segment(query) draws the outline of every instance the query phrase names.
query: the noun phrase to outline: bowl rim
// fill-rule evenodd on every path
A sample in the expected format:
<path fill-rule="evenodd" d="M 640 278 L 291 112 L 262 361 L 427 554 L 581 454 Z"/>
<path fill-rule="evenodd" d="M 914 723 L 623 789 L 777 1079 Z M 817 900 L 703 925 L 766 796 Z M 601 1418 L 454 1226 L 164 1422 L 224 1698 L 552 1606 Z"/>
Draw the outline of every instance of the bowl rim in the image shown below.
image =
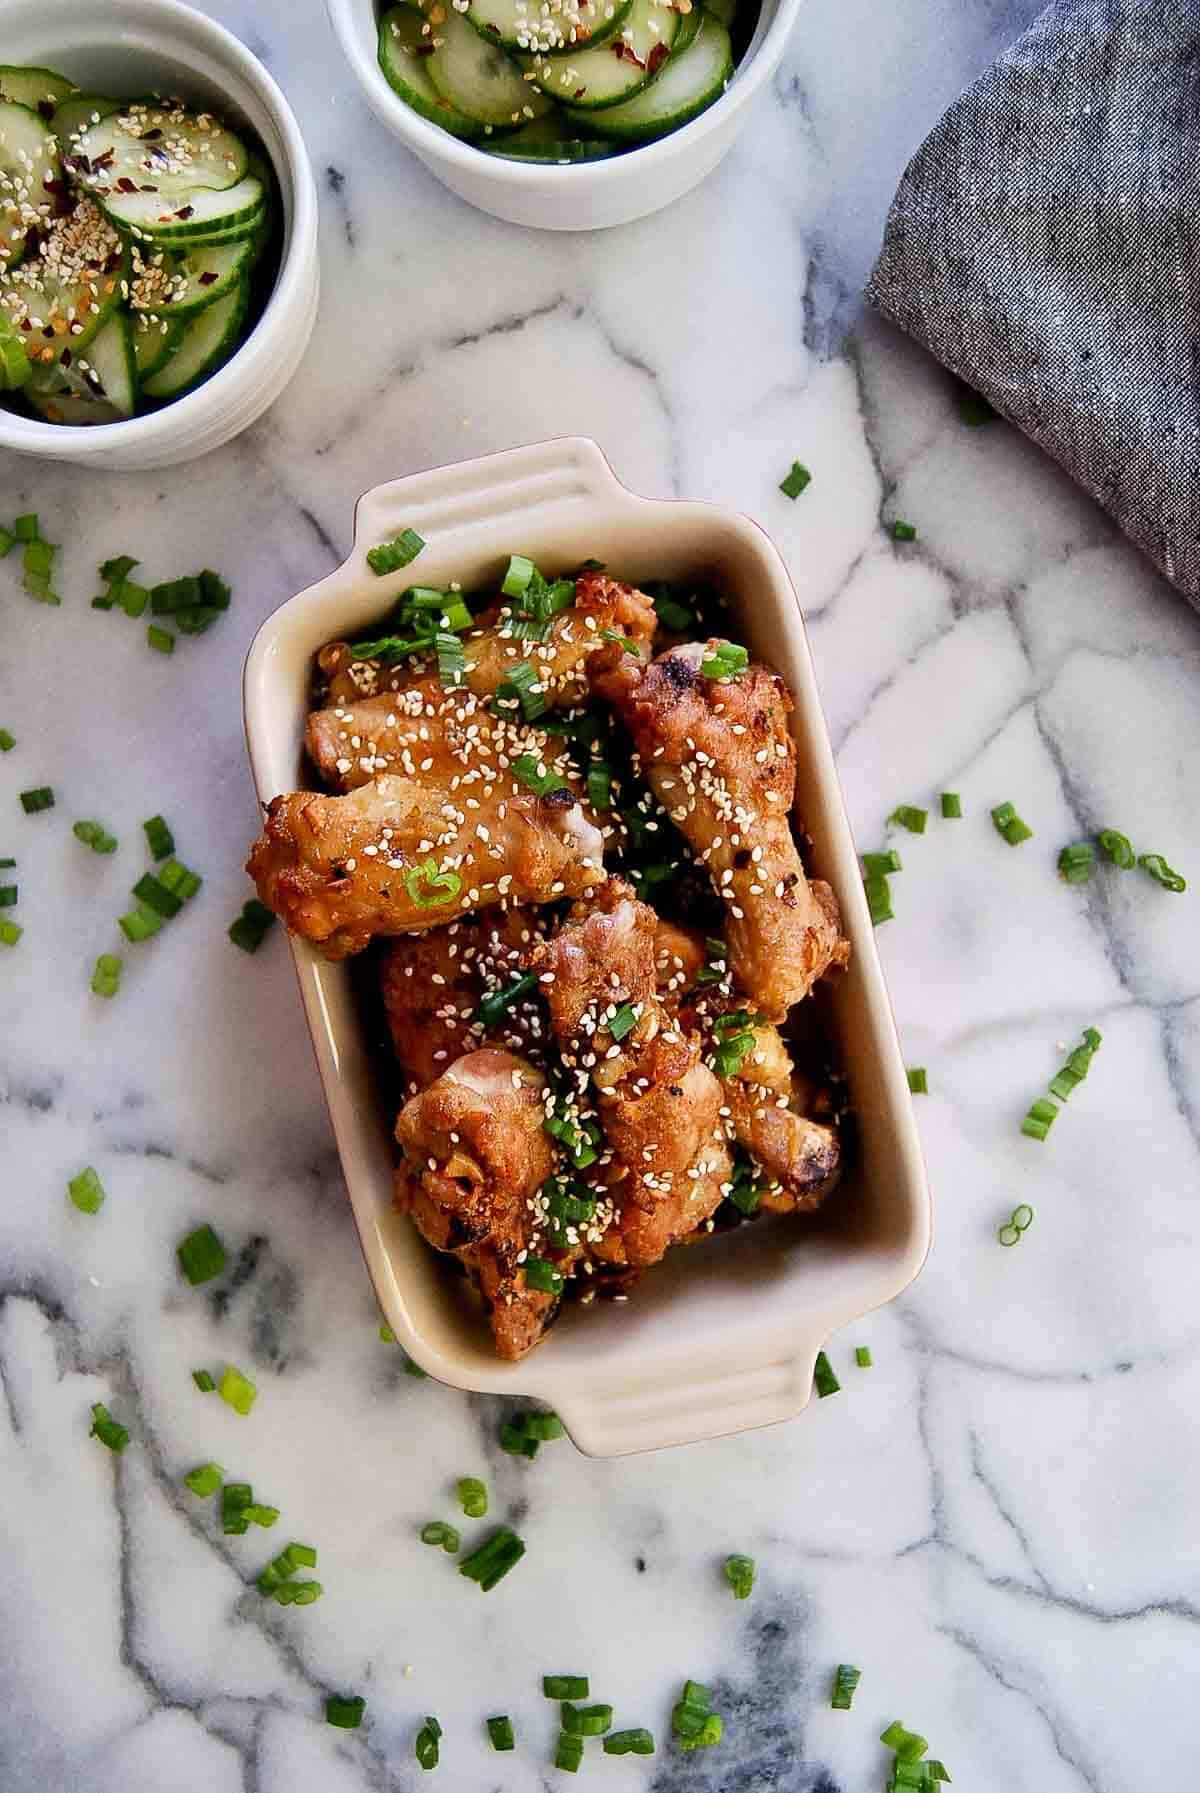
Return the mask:
<path fill-rule="evenodd" d="M 104 24 L 110 28 L 125 14 L 168 43 L 175 29 L 200 36 L 216 60 L 228 63 L 256 93 L 281 135 L 292 198 L 291 230 L 270 296 L 254 328 L 223 367 L 191 392 L 148 415 L 96 426 L 60 425 L 25 417 L 0 406 L 0 448 L 16 451 L 44 450 L 61 460 L 98 458 L 101 444 L 110 450 L 167 447 L 176 436 L 202 430 L 223 408 L 237 381 L 242 385 L 259 379 L 261 362 L 282 319 L 286 325 L 309 284 L 311 264 L 316 253 L 318 204 L 315 179 L 298 121 L 284 93 L 263 63 L 225 26 L 181 0 L 106 0 Z M 73 0 L 35 0 L 39 11 L 51 3 L 66 13 Z"/>
<path fill-rule="evenodd" d="M 742 109 L 777 68 L 803 0 L 781 0 L 766 32 L 755 36 L 721 96 L 702 113 L 674 132 L 608 159 L 567 165 L 526 164 L 491 154 L 457 138 L 410 108 L 388 83 L 378 64 L 378 18 L 374 0 L 326 0 L 327 11 L 343 50 L 375 111 L 419 154 L 429 153 L 443 166 L 477 174 L 485 172 L 497 186 L 528 195 L 540 191 L 560 191 L 569 183 L 601 191 L 627 182 L 630 166 L 644 172 L 650 159 L 662 164 L 673 160 L 690 147 L 697 149 L 711 136 L 720 132 L 731 113 Z M 359 21 L 359 9 L 368 4 L 376 29 L 369 43 Z"/>

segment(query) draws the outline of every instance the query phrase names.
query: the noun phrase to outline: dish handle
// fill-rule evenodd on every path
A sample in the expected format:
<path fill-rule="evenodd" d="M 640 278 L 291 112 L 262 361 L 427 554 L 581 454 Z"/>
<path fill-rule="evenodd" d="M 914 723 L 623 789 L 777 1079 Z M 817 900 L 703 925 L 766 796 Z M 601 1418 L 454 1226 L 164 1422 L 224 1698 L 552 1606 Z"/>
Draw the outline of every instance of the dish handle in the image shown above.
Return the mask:
<path fill-rule="evenodd" d="M 811 1399 L 817 1344 L 777 1362 L 674 1383 L 669 1386 L 647 1386 L 645 1380 L 624 1389 L 594 1394 L 557 1393 L 556 1410 L 577 1447 L 590 1456 L 609 1457 L 710 1440 L 796 1417 Z"/>

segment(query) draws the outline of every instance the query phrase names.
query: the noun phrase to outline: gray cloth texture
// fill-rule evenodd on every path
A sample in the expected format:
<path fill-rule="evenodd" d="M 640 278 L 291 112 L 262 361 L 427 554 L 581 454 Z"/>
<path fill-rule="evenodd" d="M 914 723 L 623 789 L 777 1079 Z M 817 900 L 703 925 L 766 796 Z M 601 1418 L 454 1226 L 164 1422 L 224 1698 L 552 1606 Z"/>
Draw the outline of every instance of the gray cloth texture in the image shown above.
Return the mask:
<path fill-rule="evenodd" d="M 950 109 L 910 163 L 890 212 L 883 247 L 867 289 L 868 300 L 980 393 L 1069 472 L 1195 606 L 1200 600 L 1200 0 L 1058 0 Z"/>

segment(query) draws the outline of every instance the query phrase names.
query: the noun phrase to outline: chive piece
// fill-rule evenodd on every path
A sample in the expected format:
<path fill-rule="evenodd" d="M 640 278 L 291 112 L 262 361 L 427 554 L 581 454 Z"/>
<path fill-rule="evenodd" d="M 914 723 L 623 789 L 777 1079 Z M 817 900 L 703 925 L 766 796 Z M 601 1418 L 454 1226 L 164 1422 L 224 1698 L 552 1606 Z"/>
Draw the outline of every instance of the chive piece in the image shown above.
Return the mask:
<path fill-rule="evenodd" d="M 106 855 L 115 851 L 119 844 L 115 836 L 111 835 L 100 822 L 86 820 L 73 823 L 72 833 L 80 842 L 92 848 L 96 853 Z"/>
<path fill-rule="evenodd" d="M 493 1751 L 501 1752 L 510 1751 L 515 1748 L 515 1736 L 512 1721 L 507 1715 L 498 1715 L 487 1719 L 486 1726 Z"/>
<path fill-rule="evenodd" d="M 600 1736 L 612 1728 L 612 1708 L 610 1704 L 598 1704 L 587 1707 L 578 1707 L 569 1701 L 562 1704 L 561 1721 L 563 1731 L 575 1737 Z"/>
<path fill-rule="evenodd" d="M 153 874 L 145 873 L 133 887 L 132 895 L 141 903 L 152 909 L 165 919 L 172 919 L 183 906 L 181 900 Z"/>
<path fill-rule="evenodd" d="M 825 1398 L 840 1391 L 841 1386 L 834 1373 L 825 1352 L 821 1351 L 817 1356 L 814 1368 L 814 1383 L 819 1398 Z"/>
<path fill-rule="evenodd" d="M 173 834 L 161 815 L 157 815 L 142 823 L 153 860 L 158 861 L 173 855 L 175 851 L 175 844 Z"/>
<path fill-rule="evenodd" d="M 361 1696 L 344 1696 L 332 1695 L 327 1698 L 325 1706 L 325 1715 L 327 1723 L 342 1729 L 356 1729 L 361 1725 L 365 1710 L 365 1699 Z"/>
<path fill-rule="evenodd" d="M 990 813 L 996 829 L 1010 846 L 1016 846 L 1033 836 L 1033 831 L 1017 814 L 1013 805 L 1009 802 L 1005 802 L 992 809 Z"/>
<path fill-rule="evenodd" d="M 466 677 L 466 664 L 463 646 L 457 635 L 446 631 L 440 631 L 433 637 L 436 649 L 439 679 L 443 689 L 455 689 L 463 683 Z"/>
<path fill-rule="evenodd" d="M 276 920 L 275 914 L 256 898 L 251 898 L 244 904 L 240 915 L 227 930 L 229 939 L 241 949 L 249 953 L 256 952 Z"/>
<path fill-rule="evenodd" d="M 703 677 L 719 682 L 727 682 L 745 670 L 749 662 L 748 652 L 744 647 L 721 639 L 701 662 L 700 671 Z"/>
<path fill-rule="evenodd" d="M 605 1753 L 616 1755 L 634 1754 L 645 1755 L 653 1754 L 655 1748 L 653 1734 L 643 1727 L 628 1729 L 611 1733 L 604 1738 L 602 1747 Z"/>
<path fill-rule="evenodd" d="M 197 1286 L 220 1274 L 228 1260 L 225 1248 L 211 1225 L 205 1223 L 183 1239 L 177 1248 L 177 1255 L 181 1270 L 190 1284 Z"/>
<path fill-rule="evenodd" d="M 106 1197 L 106 1192 L 94 1168 L 88 1167 L 68 1181 L 67 1188 L 70 1200 L 81 1212 L 92 1215 L 98 1213 Z"/>
<path fill-rule="evenodd" d="M 215 1392 L 217 1387 L 216 1381 L 206 1368 L 192 1371 L 192 1378 L 198 1390 L 204 1393 Z"/>
<path fill-rule="evenodd" d="M 542 1442 L 557 1440 L 565 1436 L 565 1429 L 557 1414 L 551 1411 L 530 1412 L 522 1417 L 526 1434 Z"/>
<path fill-rule="evenodd" d="M 1157 853 L 1139 854 L 1137 862 L 1139 867 L 1149 873 L 1162 887 L 1171 892 L 1181 893 L 1187 890 L 1186 879 L 1171 868 L 1162 855 Z"/>
<path fill-rule="evenodd" d="M 499 1438 L 501 1448 L 509 1454 L 525 1456 L 530 1459 L 535 1458 L 540 1448 L 540 1441 L 529 1436 L 521 1423 L 505 1422 L 500 1427 Z"/>
<path fill-rule="evenodd" d="M 314 1603 L 323 1593 L 323 1585 L 314 1579 L 297 1583 L 288 1583 L 283 1585 L 291 1589 L 292 1593 L 290 1604 L 299 1605 L 306 1605 Z"/>
<path fill-rule="evenodd" d="M 214 1461 L 193 1468 L 183 1479 L 185 1484 L 197 1497 L 206 1498 L 212 1495 L 222 1483 L 224 1472 Z"/>
<path fill-rule="evenodd" d="M 411 900 L 420 908 L 432 908 L 454 899 L 462 889 L 462 880 L 457 872 L 450 870 L 440 871 L 435 860 L 430 857 L 409 869 L 404 875 L 405 888 Z"/>
<path fill-rule="evenodd" d="M 1114 829 L 1104 829 L 1097 836 L 1099 846 L 1111 863 L 1121 869 L 1132 869 L 1136 863 L 1136 857 L 1129 838 Z"/>
<path fill-rule="evenodd" d="M 157 874 L 160 884 L 183 902 L 187 902 L 202 887 L 203 879 L 173 857 L 160 864 Z"/>
<path fill-rule="evenodd" d="M 619 1042 L 625 1039 L 637 1024 L 638 1016 L 633 1006 L 627 1002 L 620 1005 L 606 1025 L 614 1041 Z"/>
<path fill-rule="evenodd" d="M 316 1567 L 318 1560 L 318 1554 L 315 1548 L 293 1541 L 287 1547 L 285 1554 L 294 1567 Z"/>
<path fill-rule="evenodd" d="M 533 722 L 547 710 L 547 704 L 535 668 L 530 662 L 524 660 L 515 664 L 498 686 L 493 707 L 500 717 L 510 716 L 515 707 L 519 707 L 525 722 Z"/>
<path fill-rule="evenodd" d="M 718 1076 L 723 1078 L 737 1076 L 747 1056 L 754 1050 L 755 1040 L 752 1019 L 748 1011 L 739 1009 L 719 1017 L 714 1026 L 715 1047 L 712 1059 L 712 1065 Z"/>
<path fill-rule="evenodd" d="M 745 1555 L 734 1554 L 726 1557 L 723 1567 L 725 1578 L 737 1599 L 742 1600 L 749 1598 L 754 1586 L 756 1573 L 755 1559 Z"/>
<path fill-rule="evenodd" d="M 914 834 L 921 834 L 925 833 L 928 814 L 926 810 L 907 804 L 902 804 L 895 809 L 887 819 L 889 824 L 898 824 Z"/>
<path fill-rule="evenodd" d="M 668 591 L 659 589 L 652 598 L 657 619 L 664 629 L 671 633 L 680 634 L 688 633 L 694 626 L 696 619 L 693 611 L 676 600 Z"/>
<path fill-rule="evenodd" d="M 274 1506 L 257 1503 L 253 1503 L 244 1510 L 248 1521 L 265 1529 L 269 1529 L 275 1525 L 280 1515 L 280 1510 Z"/>
<path fill-rule="evenodd" d="M 854 1693 L 861 1678 L 861 1670 L 852 1665 L 840 1664 L 836 1668 L 832 1695 L 830 1703 L 833 1710 L 850 1710 Z"/>
<path fill-rule="evenodd" d="M 16 543 L 16 535 L 0 526 L 0 558 L 6 557 Z"/>
<path fill-rule="evenodd" d="M 960 794 L 951 792 L 946 792 L 941 794 L 941 814 L 944 819 L 961 819 L 963 814 Z"/>
<path fill-rule="evenodd" d="M 244 1535 L 250 1525 L 249 1510 L 253 1503 L 252 1489 L 249 1483 L 226 1483 L 222 1490 L 221 1511 L 223 1532 L 227 1535 Z"/>
<path fill-rule="evenodd" d="M 526 1545 L 509 1527 L 500 1527 L 492 1536 L 459 1563 L 459 1573 L 478 1584 L 482 1592 L 490 1591 L 515 1565 L 524 1556 Z"/>
<path fill-rule="evenodd" d="M 241 1415 L 245 1416 L 249 1414 L 254 1404 L 257 1393 L 256 1385 L 233 1366 L 227 1366 L 219 1380 L 218 1391 L 222 1399 Z"/>
<path fill-rule="evenodd" d="M 732 1183 L 727 1198 L 744 1216 L 751 1217 L 758 1212 L 767 1186 L 756 1180 L 750 1160 L 739 1153 L 735 1160 Z"/>
<path fill-rule="evenodd" d="M 150 647 L 160 653 L 168 655 L 173 653 L 175 645 L 175 637 L 171 632 L 151 623 L 147 628 L 147 642 Z"/>
<path fill-rule="evenodd" d="M 1057 863 L 1059 874 L 1068 883 L 1086 883 L 1091 877 L 1095 868 L 1095 850 L 1089 841 L 1081 841 L 1064 847 L 1060 852 Z"/>
<path fill-rule="evenodd" d="M 533 1255 L 527 1257 L 524 1264 L 525 1286 L 536 1291 L 554 1295 L 560 1294 L 563 1286 L 563 1276 L 550 1261 Z"/>
<path fill-rule="evenodd" d="M 37 542 L 40 538 L 39 521 L 36 513 L 29 513 L 15 518 L 12 531 L 15 541 L 24 543 Z"/>
<path fill-rule="evenodd" d="M 891 1749 L 900 1761 L 910 1762 L 918 1760 L 928 1750 L 928 1741 L 918 1734 L 909 1732 L 899 1720 L 892 1722 L 880 1736 L 880 1740 L 887 1748 Z"/>
<path fill-rule="evenodd" d="M 890 888 L 886 877 L 871 877 L 864 879 L 864 887 L 872 924 L 877 927 L 895 916 L 891 905 Z"/>
<path fill-rule="evenodd" d="M 591 763 L 587 772 L 586 786 L 588 801 L 595 809 L 607 809 L 611 807 L 612 799 L 612 774 L 611 767 L 603 761 Z"/>
<path fill-rule="evenodd" d="M 892 524 L 890 532 L 894 540 L 901 543 L 908 543 L 914 541 L 917 536 L 917 530 L 911 523 L 897 518 Z"/>
<path fill-rule="evenodd" d="M 32 815 L 51 808 L 55 806 L 55 796 L 52 787 L 36 787 L 36 788 L 20 793 L 20 803 L 26 814 Z"/>
<path fill-rule="evenodd" d="M 537 570 L 532 561 L 522 555 L 512 555 L 501 586 L 502 594 L 509 597 L 522 598 L 537 575 Z"/>
<path fill-rule="evenodd" d="M 524 753 L 511 761 L 510 770 L 514 777 L 537 795 L 544 796 L 553 791 L 567 788 L 564 780 L 556 774 L 543 768 L 537 756 L 531 753 Z"/>
<path fill-rule="evenodd" d="M 1044 1141 L 1059 1112 L 1057 1106 L 1052 1102 L 1040 1097 L 1032 1103 L 1022 1122 L 1021 1131 L 1024 1135 Z"/>
<path fill-rule="evenodd" d="M 537 989 L 537 977 L 535 973 L 525 972 L 503 989 L 492 992 L 484 996 L 475 1013 L 474 1019 L 489 1029 L 500 1025 L 509 1009 L 524 997 Z"/>
<path fill-rule="evenodd" d="M 163 925 L 163 918 L 157 911 L 150 909 L 147 905 L 139 903 L 137 909 L 119 918 L 119 925 L 126 938 L 132 943 L 138 943 L 152 937 L 160 931 Z"/>
<path fill-rule="evenodd" d="M 385 576 L 405 567 L 418 557 L 426 544 L 423 538 L 412 528 L 405 528 L 397 537 L 369 549 L 366 556 L 368 564 L 376 576 Z"/>
<path fill-rule="evenodd" d="M 424 1544 L 441 1548 L 448 1554 L 456 1554 L 460 1547 L 460 1535 L 454 1527 L 440 1521 L 426 1523 L 420 1530 L 420 1539 Z"/>
<path fill-rule="evenodd" d="M 928 1094 L 928 1088 L 927 1071 L 925 1067 L 914 1067 L 907 1070 L 908 1086 L 912 1094 Z"/>
<path fill-rule="evenodd" d="M 8 947 L 16 946 L 23 934 L 23 927 L 6 919 L 0 919 L 0 943 Z"/>
<path fill-rule="evenodd" d="M 404 1373 L 414 1379 L 428 1379 L 428 1373 L 406 1353 L 403 1365 Z"/>
<path fill-rule="evenodd" d="M 0 751 L 7 752 L 13 749 L 16 744 L 16 738 L 7 728 L 0 728 Z"/>
<path fill-rule="evenodd" d="M 442 1733 L 440 1725 L 434 1717 L 427 1715 L 423 1724 L 416 1737 L 414 1751 L 417 1761 L 423 1770 L 431 1770 L 439 1764 L 439 1741 Z"/>
<path fill-rule="evenodd" d="M 104 1403 L 95 1403 L 91 1407 L 92 1421 L 89 1436 L 94 1436 L 110 1450 L 118 1454 L 124 1450 L 129 1441 L 130 1434 L 124 1426 L 114 1420 Z"/>
<path fill-rule="evenodd" d="M 861 1368 L 869 1368 L 873 1366 L 873 1360 L 870 1348 L 866 1346 L 857 1346 L 855 1354 L 857 1366 Z"/>
<path fill-rule="evenodd" d="M 951 1783 L 951 1777 L 944 1765 L 939 1759 L 927 1758 L 923 1764 L 927 1780 L 932 1783 Z"/>
<path fill-rule="evenodd" d="M 553 1766 L 561 1770 L 572 1773 L 578 1772 L 583 1756 L 583 1740 L 564 1731 L 559 1734 Z"/>
<path fill-rule="evenodd" d="M 800 461 L 793 461 L 790 471 L 780 483 L 779 490 L 787 497 L 793 501 L 800 496 L 811 482 L 812 474 Z"/>
<path fill-rule="evenodd" d="M 899 852 L 893 848 L 883 852 L 870 852 L 862 855 L 862 867 L 865 879 L 884 878 L 903 869 L 903 863 Z"/>
<path fill-rule="evenodd" d="M 553 1674 L 543 1676 L 542 1684 L 544 1697 L 558 1701 L 585 1699 L 589 1697 L 590 1690 L 589 1677 L 580 1675 Z"/>
<path fill-rule="evenodd" d="M 710 1713 L 703 1721 L 698 1733 L 680 1738 L 680 1748 L 687 1753 L 700 1748 L 709 1748 L 720 1742 L 723 1734 L 723 1720 L 718 1713 Z"/>
<path fill-rule="evenodd" d="M 19 886 L 15 884 L 0 885 L 0 908 L 16 906 L 19 896 Z"/>
<path fill-rule="evenodd" d="M 488 1497 L 486 1487 L 482 1480 L 472 1477 L 463 1477 L 458 1480 L 457 1493 L 464 1515 L 473 1518 L 480 1518 L 486 1515 L 488 1508 Z"/>
<path fill-rule="evenodd" d="M 127 555 L 109 558 L 99 569 L 99 576 L 108 583 L 124 579 L 140 562 L 136 559 Z"/>
<path fill-rule="evenodd" d="M 199 580 L 195 575 L 186 575 L 175 580 L 163 582 L 153 587 L 150 594 L 151 613 L 155 615 L 175 615 L 180 612 L 197 609 L 201 602 L 201 592 Z"/>

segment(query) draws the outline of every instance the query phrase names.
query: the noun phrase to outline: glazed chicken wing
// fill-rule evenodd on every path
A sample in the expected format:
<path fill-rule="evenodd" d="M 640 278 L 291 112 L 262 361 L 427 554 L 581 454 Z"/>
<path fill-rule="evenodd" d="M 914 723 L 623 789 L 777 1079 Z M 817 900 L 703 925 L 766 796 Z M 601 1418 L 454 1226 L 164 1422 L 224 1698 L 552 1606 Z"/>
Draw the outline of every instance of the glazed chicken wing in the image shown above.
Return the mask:
<path fill-rule="evenodd" d="M 537 1344 L 558 1297 L 526 1287 L 523 1267 L 534 1233 L 532 1198 L 552 1172 L 552 1147 L 542 1127 L 545 1080 L 533 1066 L 513 1053 L 487 1048 L 466 1054 L 403 1107 L 394 1130 L 404 1158 L 396 1173 L 396 1200 L 433 1247 L 457 1255 L 476 1275 L 485 1299 L 499 1355 L 513 1361 Z"/>
<path fill-rule="evenodd" d="M 790 817 L 795 782 L 795 750 L 786 725 L 791 701 L 780 678 L 755 662 L 733 677 L 719 680 L 702 676 L 700 665 L 718 644 L 689 643 L 660 656 L 619 703 L 652 789 L 704 865 L 726 909 L 726 933 L 736 980 L 768 1019 L 781 1020 L 830 965 L 844 963 L 848 952 L 834 895 L 827 884 L 807 879 L 791 832 Z"/>
<path fill-rule="evenodd" d="M 275 798 L 247 865 L 262 901 L 285 921 L 290 930 L 317 944 L 328 959 L 340 959 L 362 950 L 373 936 L 423 931 L 463 913 L 503 904 L 539 903 L 588 892 L 602 877 L 603 836 L 581 807 L 575 789 L 565 785 L 538 797 L 505 770 L 471 787 L 420 783 L 390 774 L 341 797 L 301 792 Z"/>
<path fill-rule="evenodd" d="M 792 1060 L 777 1029 L 768 1023 L 754 1026 L 754 1045 L 736 1072 L 722 1080 L 725 1107 L 736 1139 L 771 1179 L 772 1186 L 764 1196 L 763 1205 L 777 1212 L 816 1208 L 830 1191 L 840 1168 L 840 1143 L 837 1130 L 801 1113 L 803 1082 L 795 1077 Z"/>

